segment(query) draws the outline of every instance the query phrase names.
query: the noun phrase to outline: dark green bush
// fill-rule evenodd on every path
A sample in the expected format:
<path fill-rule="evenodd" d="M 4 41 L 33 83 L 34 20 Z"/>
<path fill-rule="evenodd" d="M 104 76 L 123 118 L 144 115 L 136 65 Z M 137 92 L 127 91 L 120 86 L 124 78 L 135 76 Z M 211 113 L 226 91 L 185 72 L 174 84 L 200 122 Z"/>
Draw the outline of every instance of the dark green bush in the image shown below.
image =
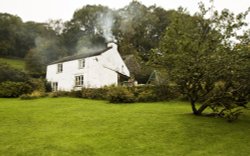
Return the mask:
<path fill-rule="evenodd" d="M 82 94 L 82 98 L 95 99 L 105 100 L 109 98 L 107 98 L 107 93 L 109 89 L 107 87 L 105 88 L 95 88 L 97 89 L 91 88 L 84 88 L 81 90 Z"/>
<path fill-rule="evenodd" d="M 79 91 L 74 91 L 68 92 L 68 96 L 72 97 L 81 98 L 82 98 L 82 94 L 81 90 L 77 90 Z"/>
<path fill-rule="evenodd" d="M 73 95 L 73 92 L 77 92 L 75 91 L 70 92 L 64 91 L 58 91 L 56 92 L 51 92 L 49 95 L 49 97 L 54 97 L 52 98 L 59 97 L 66 97 L 68 96 L 73 97 L 77 97 Z"/>
<path fill-rule="evenodd" d="M 38 97 L 32 96 L 29 94 L 24 94 L 19 97 L 21 100 L 27 100 L 36 99 Z"/>
<path fill-rule="evenodd" d="M 52 89 L 51 82 L 49 82 L 45 80 L 45 92 L 52 92 Z"/>
<path fill-rule="evenodd" d="M 39 92 L 43 92 L 43 94 L 46 90 L 45 86 L 46 84 L 46 80 L 40 78 L 36 78 L 35 80 L 35 78 L 31 78 L 28 82 L 30 83 L 33 88 L 33 90 L 35 90 Z"/>
<path fill-rule="evenodd" d="M 134 94 L 126 87 L 110 87 L 108 93 L 108 98 L 109 102 L 114 103 L 132 103 L 136 101 L 135 98 Z"/>
<path fill-rule="evenodd" d="M 0 84 L 0 97 L 18 97 L 23 94 L 31 93 L 33 89 L 32 88 L 29 84 L 22 82 L 16 82 L 6 81 L 1 83 Z"/>
<path fill-rule="evenodd" d="M 32 93 L 28 94 L 24 94 L 20 96 L 20 99 L 25 100 L 36 99 L 37 98 L 46 97 L 47 95 L 45 92 L 37 90 L 33 91 Z"/>
<path fill-rule="evenodd" d="M 134 95 L 136 97 L 136 101 L 139 102 L 149 102 L 158 101 L 169 100 L 174 99 L 180 96 L 180 95 L 177 90 L 173 87 L 166 85 L 142 85 L 144 86 L 140 86 L 130 87 L 129 89 Z"/>
<path fill-rule="evenodd" d="M 157 93 L 153 91 L 155 90 L 145 90 L 141 92 L 140 92 L 136 100 L 138 102 L 148 102 L 159 101 L 159 99 L 156 94 Z"/>
<path fill-rule="evenodd" d="M 29 75 L 24 72 L 14 68 L 9 65 L 4 63 L 0 63 L 0 83 L 7 81 L 20 82 L 27 82 L 29 79 L 30 78 Z"/>
<path fill-rule="evenodd" d="M 108 100 L 112 103 L 122 103 L 143 102 L 152 102 L 156 101 L 169 100 L 175 98 L 180 94 L 174 90 L 174 87 L 164 86 L 142 85 L 144 86 L 124 87 L 120 86 L 116 86 L 100 88 L 82 88 L 82 90 L 76 91 L 67 92 L 61 91 L 55 92 L 50 94 L 51 97 L 56 97 L 67 96 L 80 98 L 95 99 L 104 100 Z"/>

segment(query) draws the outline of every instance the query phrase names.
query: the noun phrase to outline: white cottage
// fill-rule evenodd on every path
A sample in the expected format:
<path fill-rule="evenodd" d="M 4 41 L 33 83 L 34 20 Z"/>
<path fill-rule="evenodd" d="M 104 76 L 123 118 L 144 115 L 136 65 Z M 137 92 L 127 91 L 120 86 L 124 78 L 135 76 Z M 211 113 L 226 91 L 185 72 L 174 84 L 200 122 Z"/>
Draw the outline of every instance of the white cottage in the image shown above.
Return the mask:
<path fill-rule="evenodd" d="M 122 77 L 129 77 L 130 73 L 127 67 L 121 57 L 118 51 L 116 43 L 108 43 L 107 48 L 103 50 L 94 53 L 88 54 L 83 54 L 66 57 L 52 63 L 47 66 L 46 78 L 48 82 L 51 82 L 52 87 L 53 91 L 61 90 L 62 91 L 68 91 L 81 89 L 82 87 L 89 88 L 98 88 L 111 85 L 118 85 L 119 81 Z"/>

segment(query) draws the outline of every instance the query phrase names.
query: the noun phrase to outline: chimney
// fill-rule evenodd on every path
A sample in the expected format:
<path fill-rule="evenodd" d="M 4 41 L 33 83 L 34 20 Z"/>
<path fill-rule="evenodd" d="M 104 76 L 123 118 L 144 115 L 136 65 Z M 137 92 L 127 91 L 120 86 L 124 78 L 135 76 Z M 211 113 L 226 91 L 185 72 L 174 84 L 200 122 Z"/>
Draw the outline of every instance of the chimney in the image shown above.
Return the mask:
<path fill-rule="evenodd" d="M 117 49 L 118 48 L 117 43 L 117 42 L 118 41 L 115 40 L 107 42 L 107 47 L 109 48 L 110 47 L 114 49 Z"/>

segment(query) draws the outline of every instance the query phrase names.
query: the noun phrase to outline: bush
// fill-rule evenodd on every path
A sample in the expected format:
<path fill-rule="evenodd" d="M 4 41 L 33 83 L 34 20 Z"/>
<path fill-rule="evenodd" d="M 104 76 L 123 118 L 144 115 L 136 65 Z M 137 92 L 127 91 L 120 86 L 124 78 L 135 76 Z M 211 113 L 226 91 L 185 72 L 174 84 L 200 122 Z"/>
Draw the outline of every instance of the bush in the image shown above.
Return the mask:
<path fill-rule="evenodd" d="M 140 93 L 138 96 L 136 101 L 139 102 L 148 102 L 159 101 L 159 100 L 157 96 L 154 91 L 155 90 L 145 90 L 141 92 Z"/>
<path fill-rule="evenodd" d="M 46 90 L 45 85 L 46 81 L 45 80 L 40 78 L 38 79 L 33 78 L 29 80 L 29 82 L 35 91 L 44 93 Z"/>
<path fill-rule="evenodd" d="M 108 99 L 107 94 L 107 93 L 109 89 L 110 88 L 95 88 L 97 89 L 91 88 L 83 88 L 81 91 L 82 98 L 95 99 L 103 100 L 107 100 Z"/>
<path fill-rule="evenodd" d="M 131 103 L 135 102 L 135 97 L 133 93 L 131 93 L 127 87 L 110 87 L 108 93 L 108 98 L 109 102 L 114 103 Z"/>
<path fill-rule="evenodd" d="M 24 72 L 14 68 L 7 64 L 1 63 L 0 64 L 0 83 L 7 81 L 20 82 L 26 82 L 28 81 L 30 77 Z"/>
<path fill-rule="evenodd" d="M 0 89 L 1 87 L 0 93 L 0 97 L 18 97 L 23 94 L 31 93 L 32 92 L 32 88 L 29 84 L 22 82 L 16 82 L 7 81 L 0 83 Z"/>
<path fill-rule="evenodd" d="M 45 92 L 52 92 L 52 89 L 51 82 L 49 82 L 45 80 Z"/>
<path fill-rule="evenodd" d="M 19 97 L 21 100 L 28 100 L 35 99 L 37 97 L 33 97 L 28 94 L 24 94 Z"/>
<path fill-rule="evenodd" d="M 82 90 L 69 92 L 61 91 L 50 93 L 50 97 L 54 97 L 67 96 L 79 98 L 95 99 L 102 100 L 108 100 L 112 103 L 122 103 L 143 102 L 150 102 L 166 100 L 172 99 L 180 95 L 179 94 L 175 89 L 174 91 L 174 87 L 164 86 L 159 86 L 145 85 L 143 86 L 125 87 L 119 86 L 115 86 L 100 88 L 82 88 Z"/>
<path fill-rule="evenodd" d="M 160 101 L 174 99 L 180 96 L 180 95 L 175 88 L 167 85 L 155 85 L 157 86 L 149 85 L 145 85 L 141 86 L 137 86 L 129 88 L 129 90 L 133 93 L 136 98 L 136 101 L 139 102 L 147 102 Z"/>
<path fill-rule="evenodd" d="M 52 98 L 58 97 L 62 97 L 71 96 L 71 95 L 72 92 L 62 91 L 59 91 L 55 92 L 51 92 L 49 95 L 49 97 L 54 97 Z M 72 96 L 72 97 L 76 97 L 74 96 Z"/>

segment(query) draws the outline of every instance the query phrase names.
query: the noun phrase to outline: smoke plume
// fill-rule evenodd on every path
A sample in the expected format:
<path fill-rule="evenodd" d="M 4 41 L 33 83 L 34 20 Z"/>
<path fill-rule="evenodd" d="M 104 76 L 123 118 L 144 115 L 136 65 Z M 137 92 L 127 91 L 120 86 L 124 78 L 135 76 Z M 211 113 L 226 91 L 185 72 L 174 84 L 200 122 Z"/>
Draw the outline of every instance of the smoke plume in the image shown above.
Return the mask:
<path fill-rule="evenodd" d="M 113 26 L 114 22 L 114 17 L 112 12 L 110 11 L 109 11 L 105 13 L 101 13 L 98 15 L 97 22 L 98 26 L 101 30 L 102 34 L 106 41 L 106 42 L 113 41 L 115 38 L 112 31 Z"/>

